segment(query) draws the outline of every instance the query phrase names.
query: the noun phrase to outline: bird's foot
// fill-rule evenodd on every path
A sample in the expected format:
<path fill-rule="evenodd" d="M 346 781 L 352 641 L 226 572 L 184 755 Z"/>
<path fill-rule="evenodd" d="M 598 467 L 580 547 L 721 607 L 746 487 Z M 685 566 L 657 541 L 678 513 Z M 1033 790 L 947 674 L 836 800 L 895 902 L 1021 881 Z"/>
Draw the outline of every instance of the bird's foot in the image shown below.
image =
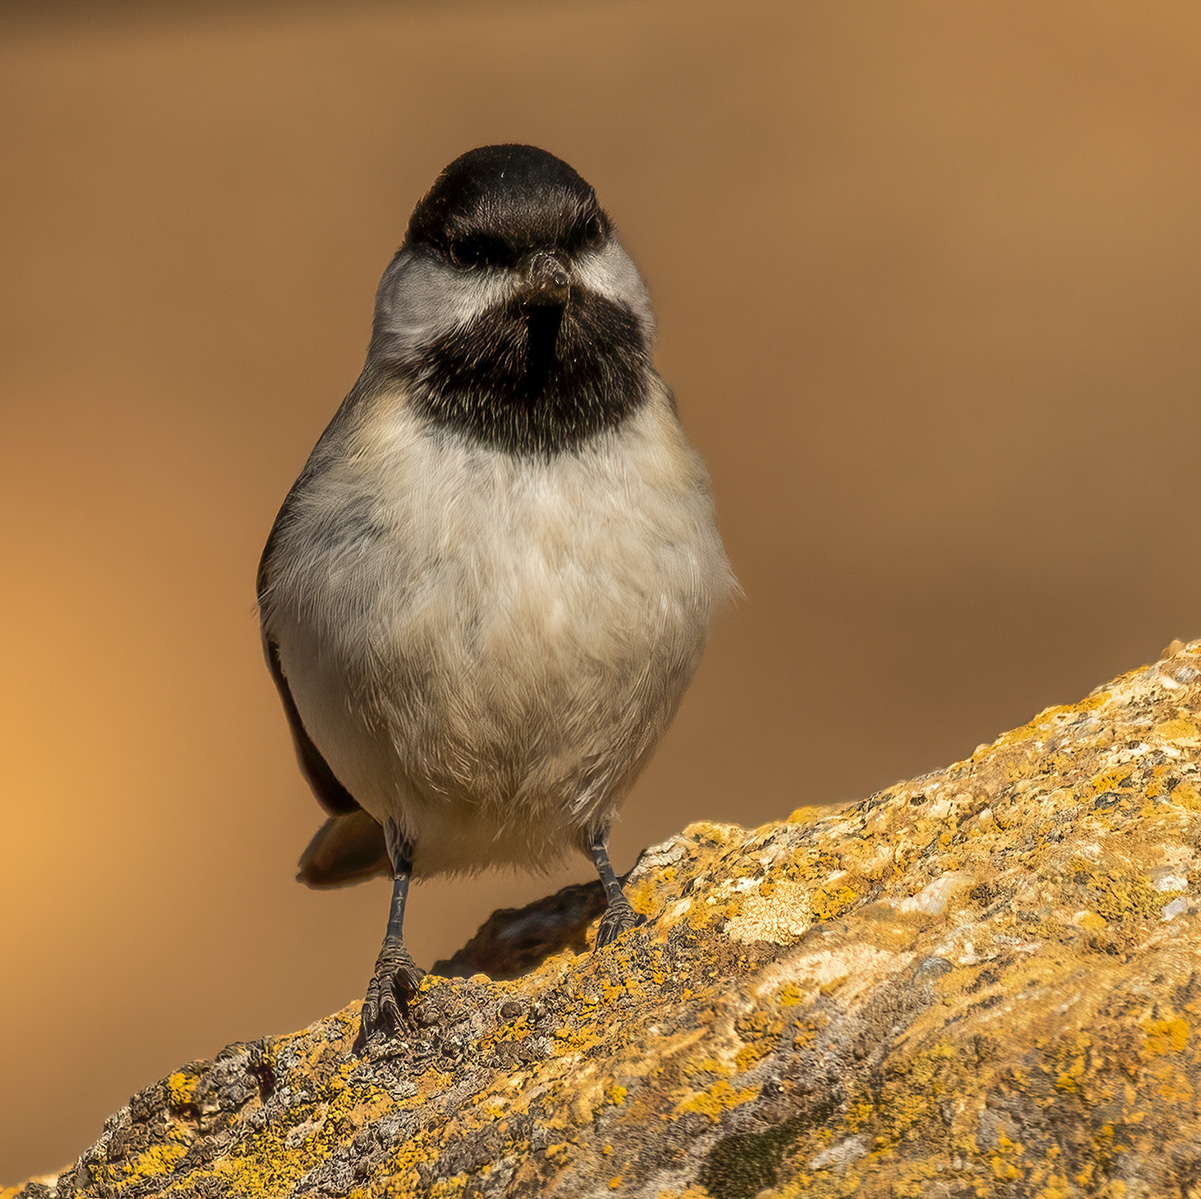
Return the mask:
<path fill-rule="evenodd" d="M 357 1046 L 360 1050 L 377 1037 L 387 1038 L 413 1026 L 409 1008 L 425 973 L 415 963 L 403 943 L 396 941 L 385 941 L 376 962 L 374 971 L 361 1012 L 361 1026 Z"/>
<path fill-rule="evenodd" d="M 595 942 L 595 949 L 599 950 L 625 932 L 646 923 L 646 917 L 635 912 L 628 900 L 623 902 L 610 904 L 600 922 Z"/>

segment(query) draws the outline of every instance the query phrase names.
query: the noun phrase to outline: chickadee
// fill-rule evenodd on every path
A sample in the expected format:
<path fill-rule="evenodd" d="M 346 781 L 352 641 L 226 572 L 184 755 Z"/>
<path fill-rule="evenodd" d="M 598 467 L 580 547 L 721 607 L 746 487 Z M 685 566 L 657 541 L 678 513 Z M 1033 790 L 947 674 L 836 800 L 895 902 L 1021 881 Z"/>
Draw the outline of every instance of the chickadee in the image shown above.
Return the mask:
<path fill-rule="evenodd" d="M 389 922 L 362 1012 L 362 1038 L 399 1029 L 422 975 L 403 943 L 402 926 L 409 879 L 505 865 L 540 870 L 572 849 L 590 854 L 608 897 L 597 947 L 639 923 L 607 858 L 606 839 L 620 805 L 673 717 L 699 662 L 715 611 L 735 585 L 716 529 L 708 475 L 678 424 L 673 396 L 652 367 L 653 316 L 647 290 L 590 186 L 562 160 L 529 145 L 499 145 L 472 150 L 450 163 L 415 209 L 403 244 L 381 277 L 366 364 L 283 503 L 260 562 L 258 591 L 265 655 L 287 714 L 302 772 L 330 816 L 302 857 L 299 879 L 320 888 L 388 871 L 394 880 Z"/>

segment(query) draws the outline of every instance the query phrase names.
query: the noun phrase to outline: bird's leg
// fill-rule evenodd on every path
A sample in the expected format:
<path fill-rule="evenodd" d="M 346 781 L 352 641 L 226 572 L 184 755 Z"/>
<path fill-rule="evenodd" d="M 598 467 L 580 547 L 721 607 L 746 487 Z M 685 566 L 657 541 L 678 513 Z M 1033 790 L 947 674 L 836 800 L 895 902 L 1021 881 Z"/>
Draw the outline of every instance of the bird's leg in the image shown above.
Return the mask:
<path fill-rule="evenodd" d="M 608 830 L 604 829 L 590 834 L 589 850 L 600 878 L 609 906 L 600 922 L 594 948 L 599 949 L 626 931 L 644 923 L 646 918 L 635 912 L 625 895 L 611 865 L 606 846 Z"/>
<path fill-rule="evenodd" d="M 376 1034 L 388 1035 L 402 1029 L 408 1022 L 408 1006 L 419 986 L 424 973 L 413 960 L 403 942 L 403 920 L 412 868 L 412 847 L 392 821 L 385 823 L 385 838 L 393 872 L 393 889 L 387 929 L 362 1009 L 360 1043 L 364 1044 Z"/>

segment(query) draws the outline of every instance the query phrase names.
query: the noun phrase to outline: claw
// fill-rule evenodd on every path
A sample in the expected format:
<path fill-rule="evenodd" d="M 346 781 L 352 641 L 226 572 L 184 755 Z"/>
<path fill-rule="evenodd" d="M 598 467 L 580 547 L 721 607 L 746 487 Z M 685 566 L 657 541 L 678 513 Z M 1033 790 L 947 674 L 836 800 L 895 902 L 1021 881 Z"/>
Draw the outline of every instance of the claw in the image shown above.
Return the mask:
<path fill-rule="evenodd" d="M 361 1012 L 361 1026 L 357 1045 L 361 1050 L 370 1041 L 378 1037 L 388 1038 L 410 1029 L 412 1025 L 409 1007 L 419 988 L 424 972 L 415 963 L 403 943 L 386 941 L 377 959 L 374 971 Z"/>
<path fill-rule="evenodd" d="M 611 904 L 600 921 L 595 943 L 595 949 L 599 950 L 627 931 L 646 923 L 646 917 L 635 912 L 628 902 L 624 900 L 620 903 Z"/>
<path fill-rule="evenodd" d="M 592 856 L 608 901 L 608 907 L 599 925 L 594 948 L 599 950 L 622 934 L 645 923 L 647 918 L 636 913 L 626 897 L 610 863 L 606 846 L 607 829 L 594 830 L 588 845 L 589 851 Z"/>

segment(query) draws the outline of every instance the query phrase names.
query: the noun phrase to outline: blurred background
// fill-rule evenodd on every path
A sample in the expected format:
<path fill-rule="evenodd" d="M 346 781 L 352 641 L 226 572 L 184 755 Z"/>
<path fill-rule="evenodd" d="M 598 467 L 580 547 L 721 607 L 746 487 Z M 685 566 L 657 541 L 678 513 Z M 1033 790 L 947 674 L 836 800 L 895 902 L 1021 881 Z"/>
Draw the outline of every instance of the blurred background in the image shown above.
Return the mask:
<path fill-rule="evenodd" d="M 846 800 L 964 756 L 1005 729 L 1155 656 L 1172 637 L 1199 636 L 1201 454 L 1201 9 L 1193 3 L 807 0 L 284 4 L 35 4 L 11 0 L 0 12 L 0 337 L 4 401 L 0 456 L 3 822 L 0 857 L 0 1182 L 59 1168 L 99 1135 L 104 1117 L 153 1080 L 230 1042 L 295 1029 L 361 995 L 384 929 L 387 883 L 318 895 L 292 882 L 297 855 L 322 818 L 294 763 L 285 722 L 260 656 L 252 587 L 258 555 L 282 497 L 362 363 L 375 285 L 416 202 L 444 164 L 475 144 L 519 139 L 554 150 L 594 184 L 650 283 L 662 328 L 657 360 L 714 475 L 723 533 L 746 595 L 725 617 L 676 725 L 628 804 L 614 843 L 619 868 L 696 817 L 762 823 L 803 804 Z M 592 873 L 583 859 L 541 880 L 500 875 L 416 887 L 406 930 L 419 963 L 450 955 L 494 907 L 519 904 Z"/>

